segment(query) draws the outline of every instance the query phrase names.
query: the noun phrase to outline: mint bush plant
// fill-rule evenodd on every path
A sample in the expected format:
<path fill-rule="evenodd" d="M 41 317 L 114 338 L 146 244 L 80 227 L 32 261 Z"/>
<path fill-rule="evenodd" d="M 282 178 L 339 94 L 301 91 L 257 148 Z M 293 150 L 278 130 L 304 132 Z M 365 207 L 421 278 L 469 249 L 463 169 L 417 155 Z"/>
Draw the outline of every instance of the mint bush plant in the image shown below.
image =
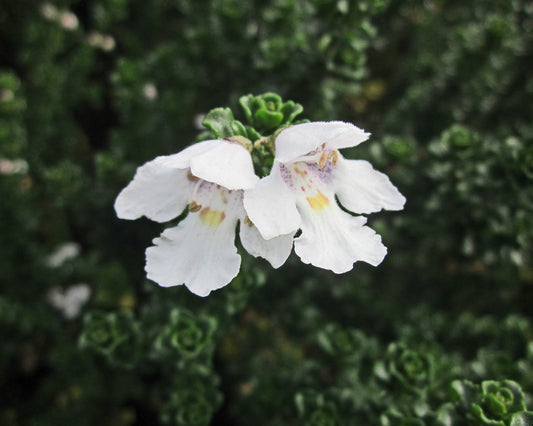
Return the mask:
<path fill-rule="evenodd" d="M 17 0 L 0 5 L 0 271 L 1 389 L 0 420 L 1 425 L 248 425 L 491 425 L 520 426 L 533 424 L 532 217 L 533 134 L 531 4 L 522 0 L 502 1 L 274 0 L 243 2 L 220 0 L 146 2 L 138 0 Z M 170 194 L 187 198 L 169 214 L 131 222 L 117 218 L 113 203 L 143 164 L 185 152 L 211 139 L 239 154 L 215 157 L 246 164 L 229 170 L 237 176 L 245 168 L 255 189 L 238 185 L 245 201 L 233 210 L 231 230 L 224 236 L 235 262 L 222 287 L 201 298 L 181 285 L 162 287 L 152 280 L 161 263 L 147 277 L 145 251 L 150 246 L 169 251 L 168 231 L 200 216 L 187 185 L 170 185 Z M 301 142 L 305 168 L 333 180 L 340 165 L 369 163 L 397 188 L 397 193 L 372 171 L 354 175 L 344 187 L 361 196 L 375 178 L 389 189 L 393 200 L 376 202 L 389 211 L 401 208 L 399 192 L 407 200 L 403 210 L 382 212 L 363 208 L 336 187 L 325 185 L 317 188 L 348 224 L 368 219 L 362 227 L 389 250 L 377 268 L 360 261 L 348 273 L 336 274 L 353 265 L 353 233 L 328 232 L 337 239 L 308 244 L 314 222 L 302 208 L 308 201 L 289 191 L 282 206 L 293 206 L 298 215 L 267 214 L 284 186 L 266 186 L 276 172 L 295 166 L 277 145 L 286 140 Z M 373 132 L 369 142 L 342 146 L 313 145 L 313 133 L 293 139 L 293 132 L 336 120 Z M 192 160 L 179 170 L 210 183 L 197 189 L 197 206 L 209 203 L 213 181 L 193 167 Z M 286 228 L 288 247 L 299 241 L 296 253 L 264 247 L 276 226 Z M 196 250 L 207 257 L 190 270 L 213 274 L 206 249 Z M 255 245 L 237 236 L 249 231 L 246 215 L 257 229 Z M 146 199 L 167 188 L 164 180 L 140 194 Z M 255 191 L 256 209 L 247 214 L 245 191 Z M 178 259 L 184 259 L 199 240 L 188 238 Z M 319 251 L 325 247 L 337 247 L 344 240 L 343 252 Z M 350 252 L 340 268 L 332 263 Z"/>

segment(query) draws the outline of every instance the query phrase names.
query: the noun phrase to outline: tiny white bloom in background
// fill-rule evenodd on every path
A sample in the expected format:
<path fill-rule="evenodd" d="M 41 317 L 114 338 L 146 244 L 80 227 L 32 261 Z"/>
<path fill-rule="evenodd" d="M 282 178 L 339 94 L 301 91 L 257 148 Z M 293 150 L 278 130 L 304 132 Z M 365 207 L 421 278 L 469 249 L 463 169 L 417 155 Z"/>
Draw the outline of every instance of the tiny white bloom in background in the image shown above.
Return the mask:
<path fill-rule="evenodd" d="M 51 3 L 46 2 L 40 5 L 40 10 L 41 14 L 47 19 L 51 21 L 55 21 L 65 29 L 71 31 L 76 30 L 79 26 L 79 20 L 75 14 L 67 10 L 61 10 L 57 8 Z"/>
<path fill-rule="evenodd" d="M 73 319 L 80 315 L 81 309 L 89 300 L 91 292 L 90 288 L 87 284 L 79 283 L 72 286 L 64 290 L 59 287 L 54 287 L 50 289 L 47 295 L 47 299 L 50 304 L 61 312 L 66 319 Z"/>
<path fill-rule="evenodd" d="M 23 159 L 16 159 L 12 160 L 0 158 L 0 175 L 24 174 L 28 172 L 29 168 L 28 163 Z"/>
<path fill-rule="evenodd" d="M 301 235 L 294 240 L 295 251 L 304 263 L 341 273 L 351 270 L 355 262 L 363 261 L 375 266 L 381 263 L 387 251 L 379 236 L 371 228 L 364 226 L 366 218 L 349 214 L 342 210 L 336 201 L 336 197 L 345 209 L 358 214 L 376 212 L 382 209 L 401 210 L 406 200 L 384 174 L 377 171 L 365 160 L 346 160 L 338 151 L 342 148 L 353 147 L 368 139 L 369 134 L 349 123 L 339 122 L 313 122 L 291 126 L 280 132 L 275 142 L 275 160 L 270 175 L 262 179 L 255 187 L 244 194 L 244 205 L 247 213 L 263 237 L 267 239 L 286 234 L 293 234 L 301 228 Z"/>
<path fill-rule="evenodd" d="M 292 247 L 292 235 L 280 235 L 266 241 L 247 218 L 242 199 L 244 191 L 255 186 L 259 179 L 255 174 L 250 154 L 241 144 L 223 140 L 210 140 L 195 144 L 177 154 L 158 157 L 138 168 L 135 177 L 116 199 L 115 207 L 118 217 L 125 219 L 137 219 L 143 215 L 158 222 L 164 222 L 179 216 L 185 207 L 189 205 L 189 215 L 175 227 L 165 230 L 160 237 L 153 240 L 154 245 L 146 250 L 146 270 L 148 278 L 165 287 L 183 284 L 192 292 L 200 296 L 207 296 L 211 291 L 227 285 L 238 273 L 241 260 L 234 243 L 237 222 L 240 221 L 240 239 L 244 248 L 252 255 L 264 257 L 276 268 L 283 264 L 289 255 Z"/>
<path fill-rule="evenodd" d="M 103 34 L 96 32 L 91 32 L 87 37 L 87 41 L 90 46 L 100 49 L 104 51 L 112 51 L 115 47 L 115 40 L 112 36 Z"/>
<path fill-rule="evenodd" d="M 79 25 L 79 22 L 77 16 L 73 13 L 69 11 L 63 11 L 60 16 L 59 18 L 59 22 L 64 29 L 72 31 L 77 29 Z"/>
<path fill-rule="evenodd" d="M 56 268 L 60 266 L 65 262 L 72 259 L 77 257 L 80 252 L 80 247 L 78 243 L 72 242 L 65 242 L 56 248 L 46 259 L 46 263 L 49 267 Z"/>
<path fill-rule="evenodd" d="M 158 96 L 158 91 L 156 86 L 152 83 L 146 83 L 143 88 L 143 94 L 146 99 L 150 101 L 154 101 Z"/>
<path fill-rule="evenodd" d="M 59 12 L 57 8 L 53 5 L 49 3 L 43 3 L 40 8 L 40 10 L 43 16 L 48 19 L 51 20 L 58 18 L 59 14 Z"/>
<path fill-rule="evenodd" d="M 9 89 L 2 88 L 1 90 L 0 88 L 0 102 L 11 102 L 14 98 L 15 96 L 13 91 Z"/>

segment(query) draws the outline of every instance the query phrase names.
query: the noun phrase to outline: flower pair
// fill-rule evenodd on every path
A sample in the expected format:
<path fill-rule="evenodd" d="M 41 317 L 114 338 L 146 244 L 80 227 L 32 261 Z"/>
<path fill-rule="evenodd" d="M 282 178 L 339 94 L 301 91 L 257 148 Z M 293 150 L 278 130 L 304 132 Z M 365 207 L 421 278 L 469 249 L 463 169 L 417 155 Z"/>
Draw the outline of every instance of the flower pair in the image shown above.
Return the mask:
<path fill-rule="evenodd" d="M 377 234 L 365 224 L 366 218 L 351 215 L 342 210 L 336 200 L 336 196 L 345 209 L 359 213 L 371 213 L 382 209 L 401 210 L 406 200 L 384 174 L 377 171 L 366 161 L 344 159 L 338 149 L 355 146 L 369 138 L 369 134 L 347 122 L 315 122 L 295 125 L 282 130 L 276 137 L 274 163 L 269 175 L 261 179 L 255 175 L 250 152 L 240 143 L 226 139 L 210 140 L 195 144 L 177 154 L 159 157 L 139 167 L 133 180 L 117 197 L 114 208 L 121 219 L 135 219 L 144 216 L 161 223 L 177 217 L 187 205 L 190 213 L 175 227 L 165 230 L 146 251 L 146 270 L 148 278 L 163 286 L 185 284 L 190 291 L 200 296 L 207 296 L 211 291 L 227 285 L 239 272 L 240 258 L 234 243 L 236 226 L 240 221 L 239 236 L 242 245 L 251 255 L 265 258 L 276 269 L 288 258 L 294 242 L 295 251 L 303 262 L 339 273 L 348 272 L 356 261 L 364 261 L 376 266 L 383 260 L 386 250 Z M 293 238 L 300 228 L 301 236 Z"/>

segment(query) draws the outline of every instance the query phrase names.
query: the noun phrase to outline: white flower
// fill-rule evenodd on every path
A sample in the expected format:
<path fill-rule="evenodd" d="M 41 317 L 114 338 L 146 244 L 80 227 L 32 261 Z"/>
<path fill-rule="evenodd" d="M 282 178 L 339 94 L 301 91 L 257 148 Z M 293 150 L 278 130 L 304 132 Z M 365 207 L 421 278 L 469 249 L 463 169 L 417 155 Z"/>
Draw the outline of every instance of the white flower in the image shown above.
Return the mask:
<path fill-rule="evenodd" d="M 143 88 L 143 93 L 146 99 L 150 101 L 154 101 L 158 96 L 158 91 L 156 86 L 152 83 L 146 83 Z"/>
<path fill-rule="evenodd" d="M 177 154 L 159 157 L 139 167 L 133 180 L 117 197 L 115 207 L 118 217 L 125 219 L 136 219 L 143 215 L 158 222 L 164 222 L 176 217 L 189 205 L 189 214 L 178 226 L 165 230 L 160 237 L 153 240 L 154 245 L 146 250 L 146 270 L 148 278 L 163 286 L 185 284 L 190 291 L 200 296 L 207 296 L 211 291 L 227 285 L 238 273 L 240 266 L 240 258 L 234 245 L 236 224 L 240 221 L 240 239 L 243 246 L 251 255 L 264 257 L 276 268 L 282 265 L 290 254 L 292 243 L 292 235 L 281 235 L 266 241 L 247 218 L 242 201 L 244 190 L 251 188 L 260 180 L 255 174 L 249 152 L 240 144 L 224 140 L 209 140 L 193 145 Z"/>
<path fill-rule="evenodd" d="M 87 38 L 88 44 L 93 47 L 98 48 L 104 51 L 110 51 L 114 49 L 115 45 L 115 40 L 112 36 L 103 34 L 96 32 L 90 32 Z"/>
<path fill-rule="evenodd" d="M 67 319 L 71 319 L 75 318 L 80 314 L 82 306 L 89 301 L 91 292 L 90 288 L 87 284 L 79 283 L 68 288 L 65 291 L 58 287 L 54 287 L 50 289 L 47 295 L 48 302 L 55 308 L 62 312 L 63 316 Z"/>
<path fill-rule="evenodd" d="M 11 160 L 0 158 L 0 175 L 24 174 L 28 172 L 29 167 L 27 162 L 23 159 L 17 159 Z M 2 97 L 2 92 L 0 90 L 0 101 Z"/>
<path fill-rule="evenodd" d="M 355 261 L 363 261 L 375 266 L 381 263 L 387 251 L 379 236 L 371 228 L 364 226 L 366 219 L 360 216 L 355 217 L 342 210 L 336 201 L 336 197 L 345 209 L 358 213 L 371 213 L 382 209 L 401 210 L 406 200 L 384 174 L 374 170 L 368 162 L 361 160 L 346 160 L 337 149 L 355 146 L 369 138 L 369 134 L 349 123 L 339 122 L 313 122 L 292 126 L 280 132 L 275 142 L 275 160 L 270 175 L 264 178 L 252 189 L 245 192 L 244 205 L 247 213 L 264 238 L 269 239 L 279 235 L 292 234 L 301 229 L 301 235 L 294 240 L 295 251 L 304 263 L 331 270 L 337 274 L 351 270 Z"/>
<path fill-rule="evenodd" d="M 45 261 L 48 266 L 53 268 L 57 268 L 67 261 L 76 258 L 80 253 L 80 245 L 74 242 L 65 242 L 59 246 L 47 257 Z"/>
<path fill-rule="evenodd" d="M 71 12 L 67 11 L 63 11 L 60 16 L 59 21 L 62 27 L 68 30 L 74 30 L 78 28 L 79 24 L 79 22 L 77 16 Z"/>

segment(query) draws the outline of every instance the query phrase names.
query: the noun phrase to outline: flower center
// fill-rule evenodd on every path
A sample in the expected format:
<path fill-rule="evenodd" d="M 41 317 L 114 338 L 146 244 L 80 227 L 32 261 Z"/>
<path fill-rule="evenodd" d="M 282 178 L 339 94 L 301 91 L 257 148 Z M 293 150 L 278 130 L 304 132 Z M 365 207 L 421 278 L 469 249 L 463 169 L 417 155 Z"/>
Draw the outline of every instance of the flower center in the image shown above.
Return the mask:
<path fill-rule="evenodd" d="M 320 148 L 306 155 L 299 158 L 293 162 L 280 165 L 280 170 L 283 181 L 293 190 L 301 194 L 311 208 L 315 211 L 320 211 L 330 206 L 332 202 L 328 196 L 327 186 L 331 179 L 331 173 L 338 161 L 339 156 L 338 151 L 326 149 L 325 143 Z"/>
<path fill-rule="evenodd" d="M 326 144 L 324 143 L 318 148 L 304 156 L 297 158 L 294 163 L 300 162 L 304 162 L 310 164 L 316 164 L 319 170 L 323 170 L 326 166 L 330 167 L 334 167 L 338 162 L 339 154 L 337 150 L 326 149 Z"/>
<path fill-rule="evenodd" d="M 198 218 L 201 224 L 213 228 L 219 226 L 226 218 L 228 212 L 235 210 L 235 206 L 242 200 L 242 190 L 230 190 L 221 186 L 198 178 L 194 176 L 189 172 L 189 179 L 195 183 L 188 207 L 189 213 L 199 213 Z"/>

